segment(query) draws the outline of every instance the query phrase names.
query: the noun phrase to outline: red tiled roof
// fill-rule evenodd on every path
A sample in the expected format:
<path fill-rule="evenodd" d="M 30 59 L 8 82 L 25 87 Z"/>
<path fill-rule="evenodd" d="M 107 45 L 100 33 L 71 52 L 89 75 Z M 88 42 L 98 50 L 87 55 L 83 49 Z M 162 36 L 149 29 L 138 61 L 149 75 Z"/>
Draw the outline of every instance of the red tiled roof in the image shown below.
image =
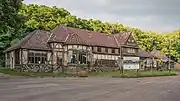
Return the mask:
<path fill-rule="evenodd" d="M 103 33 L 92 31 L 90 31 L 82 29 L 67 27 L 57 26 L 53 31 L 52 29 L 51 33 L 46 31 L 40 30 L 36 30 L 32 32 L 28 35 L 21 41 L 19 43 L 12 46 L 5 51 L 10 51 L 16 49 L 23 48 L 30 49 L 49 50 L 50 50 L 47 43 L 50 42 L 62 42 L 66 44 L 78 44 L 87 45 L 100 46 L 109 47 L 118 48 L 120 44 L 122 44 L 121 45 L 125 43 L 131 34 L 130 32 L 116 34 L 108 35 Z M 77 41 L 79 42 L 76 42 Z"/>
<path fill-rule="evenodd" d="M 169 58 L 167 56 L 159 51 L 154 51 L 150 52 L 153 56 L 160 59 L 167 60 Z"/>
<path fill-rule="evenodd" d="M 149 52 L 147 52 L 143 50 L 139 50 L 137 55 L 140 57 L 145 58 L 153 58 L 154 56 Z"/>
<path fill-rule="evenodd" d="M 70 36 L 71 34 L 75 34 L 79 36 L 82 39 L 89 45 L 105 46 L 106 47 L 118 47 L 118 46 L 117 42 L 115 38 L 116 38 L 117 38 L 119 42 L 123 43 L 124 40 L 128 38 L 129 33 L 125 33 L 124 35 L 123 33 L 117 34 L 115 35 L 117 37 L 114 37 L 114 35 L 108 35 L 107 35 L 103 33 L 92 31 L 90 31 L 82 29 L 68 27 L 64 27 L 58 26 L 60 27 L 54 28 L 56 29 L 51 32 L 53 33 L 49 41 L 50 42 L 65 42 L 67 38 L 71 38 L 67 36 L 69 35 Z M 120 34 L 123 34 L 122 36 Z M 119 38 L 122 37 L 123 37 L 124 38 Z"/>
<path fill-rule="evenodd" d="M 11 50 L 23 48 L 28 49 L 34 49 L 45 50 L 49 50 L 49 47 L 47 45 L 47 41 L 50 35 L 50 33 L 46 31 L 40 30 L 36 30 L 30 33 L 23 39 L 18 43 L 14 45 L 13 45 L 9 48 L 4 51 L 11 51 Z"/>
<path fill-rule="evenodd" d="M 119 44 L 124 45 L 122 44 L 126 44 L 125 43 L 131 34 L 131 32 L 123 32 L 121 33 L 113 34 L 117 40 Z"/>

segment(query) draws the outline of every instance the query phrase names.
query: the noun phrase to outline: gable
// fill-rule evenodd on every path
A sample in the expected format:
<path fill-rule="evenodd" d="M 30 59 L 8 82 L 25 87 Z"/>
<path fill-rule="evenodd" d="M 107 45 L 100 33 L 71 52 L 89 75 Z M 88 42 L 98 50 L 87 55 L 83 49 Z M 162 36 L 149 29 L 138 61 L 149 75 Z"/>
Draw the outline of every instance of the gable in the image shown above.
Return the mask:
<path fill-rule="evenodd" d="M 130 34 L 125 43 L 125 45 L 136 47 L 138 47 L 138 45 L 132 34 Z"/>
<path fill-rule="evenodd" d="M 76 34 L 69 34 L 69 36 L 67 40 L 66 39 L 66 44 L 78 44 L 87 45 L 87 43 L 80 37 Z"/>

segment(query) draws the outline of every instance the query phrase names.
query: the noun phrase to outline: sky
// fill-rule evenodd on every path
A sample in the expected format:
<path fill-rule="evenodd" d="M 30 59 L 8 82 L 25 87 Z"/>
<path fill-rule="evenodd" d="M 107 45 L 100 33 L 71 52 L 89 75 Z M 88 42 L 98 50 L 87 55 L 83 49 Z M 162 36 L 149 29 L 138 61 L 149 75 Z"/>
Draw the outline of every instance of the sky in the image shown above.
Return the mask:
<path fill-rule="evenodd" d="M 35 4 L 51 6 L 56 6 L 60 8 L 64 8 L 68 10 L 71 14 L 81 18 L 83 18 L 90 19 L 88 18 L 98 19 L 105 22 L 114 23 L 120 23 L 127 26 L 137 28 L 139 28 L 146 31 L 151 31 L 163 33 L 164 32 L 169 32 L 175 30 L 180 29 L 180 0 L 24 0 L 24 3 L 29 4 Z"/>

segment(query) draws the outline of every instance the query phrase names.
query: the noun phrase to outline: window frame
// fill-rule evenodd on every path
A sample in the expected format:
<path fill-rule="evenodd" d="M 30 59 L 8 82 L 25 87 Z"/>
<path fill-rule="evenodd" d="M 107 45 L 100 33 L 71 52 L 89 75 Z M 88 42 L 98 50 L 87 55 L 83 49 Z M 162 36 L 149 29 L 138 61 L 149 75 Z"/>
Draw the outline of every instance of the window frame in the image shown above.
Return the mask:
<path fill-rule="evenodd" d="M 97 52 L 100 52 L 98 53 L 102 52 L 102 48 L 101 47 L 97 47 Z"/>
<path fill-rule="evenodd" d="M 108 53 L 110 52 L 108 52 L 109 48 L 105 48 L 105 52 Z"/>
<path fill-rule="evenodd" d="M 47 60 L 47 52 L 39 52 L 41 51 L 37 52 L 38 51 L 34 52 L 29 51 L 28 54 L 27 58 L 28 60 L 28 64 L 46 64 Z"/>
<path fill-rule="evenodd" d="M 75 64 L 75 65 L 79 64 L 80 65 L 85 65 L 83 64 L 87 65 L 88 63 L 88 52 L 87 51 L 79 50 L 68 50 L 68 64 Z M 73 54 L 70 53 L 71 51 L 72 53 Z M 84 58 L 86 59 L 83 59 Z"/>
<path fill-rule="evenodd" d="M 130 53 L 136 53 L 135 49 L 133 48 L 127 48 L 127 52 Z"/>
<path fill-rule="evenodd" d="M 14 51 L 15 59 L 15 64 L 20 64 L 20 50 L 16 50 Z"/>
<path fill-rule="evenodd" d="M 114 48 L 112 50 L 111 48 L 111 53 L 115 54 L 116 52 Z"/>

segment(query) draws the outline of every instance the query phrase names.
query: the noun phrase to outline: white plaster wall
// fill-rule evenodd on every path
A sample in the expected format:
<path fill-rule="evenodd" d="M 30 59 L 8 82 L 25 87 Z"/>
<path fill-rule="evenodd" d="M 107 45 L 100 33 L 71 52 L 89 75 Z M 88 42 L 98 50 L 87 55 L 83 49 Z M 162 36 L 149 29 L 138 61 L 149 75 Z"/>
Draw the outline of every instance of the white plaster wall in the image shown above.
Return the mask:
<path fill-rule="evenodd" d="M 57 43 L 56 48 L 62 48 L 62 45 L 59 43 Z"/>
<path fill-rule="evenodd" d="M 78 49 L 77 45 L 73 45 L 73 49 Z"/>
<path fill-rule="evenodd" d="M 115 53 L 118 53 L 119 51 L 119 49 L 115 49 Z"/>
<path fill-rule="evenodd" d="M 48 64 L 52 64 L 52 54 L 53 53 L 49 52 L 47 54 L 47 61 L 50 63 Z"/>
<path fill-rule="evenodd" d="M 62 47 L 66 49 L 67 49 L 67 47 L 68 46 L 68 49 L 79 49 L 82 50 L 82 49 L 85 50 L 87 50 L 85 49 L 89 47 L 88 46 L 78 45 L 66 45 L 66 46 Z"/>
<path fill-rule="evenodd" d="M 56 64 L 57 62 L 57 52 L 54 52 L 53 57 L 52 55 L 53 60 L 53 64 Z"/>
<path fill-rule="evenodd" d="M 65 51 L 67 51 L 67 45 L 63 46 L 64 50 Z M 72 45 L 70 45 L 69 44 L 68 49 L 69 47 L 72 48 Z"/>
<path fill-rule="evenodd" d="M 68 56 L 66 51 L 64 54 L 64 66 L 67 66 L 68 60 Z"/>
<path fill-rule="evenodd" d="M 13 57 L 14 59 L 13 55 L 13 51 L 9 52 L 9 59 L 7 59 L 7 52 L 6 55 L 6 66 L 9 68 L 13 68 L 13 64 L 14 66 L 13 61 Z"/>
<path fill-rule="evenodd" d="M 96 59 L 103 59 L 114 60 L 118 60 L 118 57 L 120 56 L 112 55 L 99 54 L 93 54 L 93 58 Z"/>
<path fill-rule="evenodd" d="M 15 56 L 14 51 L 11 51 L 10 54 L 10 67 L 12 70 L 15 66 Z"/>
<path fill-rule="evenodd" d="M 113 53 L 110 51 L 112 51 L 109 47 L 108 49 L 108 53 Z"/>
<path fill-rule="evenodd" d="M 22 62 L 23 64 L 27 64 L 28 62 L 28 54 L 27 50 L 22 50 Z"/>

